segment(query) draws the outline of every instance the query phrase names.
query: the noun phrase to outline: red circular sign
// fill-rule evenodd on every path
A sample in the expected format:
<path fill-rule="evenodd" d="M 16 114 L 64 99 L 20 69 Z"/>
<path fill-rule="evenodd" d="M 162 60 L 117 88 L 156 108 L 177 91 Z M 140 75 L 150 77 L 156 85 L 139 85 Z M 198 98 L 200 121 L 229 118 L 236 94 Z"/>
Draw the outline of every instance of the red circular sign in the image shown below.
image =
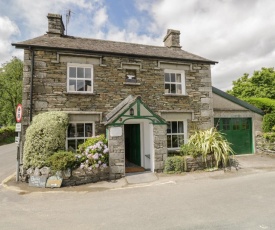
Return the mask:
<path fill-rule="evenodd" d="M 18 104 L 16 108 L 16 122 L 19 123 L 21 122 L 22 118 L 22 111 L 23 113 L 22 105 L 20 104 Z"/>

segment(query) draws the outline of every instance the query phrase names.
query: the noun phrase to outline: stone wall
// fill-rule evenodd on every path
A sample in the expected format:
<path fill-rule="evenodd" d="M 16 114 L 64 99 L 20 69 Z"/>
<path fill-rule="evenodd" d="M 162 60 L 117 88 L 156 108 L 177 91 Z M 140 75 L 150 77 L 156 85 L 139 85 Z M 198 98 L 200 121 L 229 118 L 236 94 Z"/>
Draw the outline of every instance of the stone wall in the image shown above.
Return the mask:
<path fill-rule="evenodd" d="M 94 169 L 90 171 L 89 170 L 79 169 L 73 170 L 71 176 L 67 178 L 63 178 L 62 185 L 63 186 L 73 186 L 90 183 L 94 183 L 100 181 L 105 181 L 110 179 L 109 170 L 108 166 L 107 168 L 106 168 L 99 170 Z"/>
<path fill-rule="evenodd" d="M 166 125 L 154 125 L 153 130 L 154 142 L 154 146 L 155 164 L 155 172 L 162 172 L 164 168 L 164 163 L 167 157 L 167 129 Z"/>
<path fill-rule="evenodd" d="M 105 181 L 110 179 L 110 172 L 109 167 L 98 169 L 93 169 L 91 170 L 78 168 L 73 170 L 60 171 L 53 174 L 52 173 L 49 167 L 44 167 L 42 168 L 38 168 L 34 169 L 30 168 L 28 170 L 24 171 L 24 174 L 22 178 L 21 177 L 22 181 L 29 182 L 29 178 L 32 176 L 50 178 L 53 176 L 61 179 L 62 181 L 62 186 L 75 186 L 83 184 L 92 183 L 94 183 L 100 181 Z"/>
<path fill-rule="evenodd" d="M 109 159 L 110 175 L 110 179 L 117 179 L 123 177 L 125 174 L 125 154 L 124 135 L 124 129 L 122 125 L 121 127 L 122 131 L 122 135 L 113 137 L 114 136 L 109 135 L 108 143 L 109 147 Z M 109 134 L 110 132 L 110 126 L 109 128 Z"/>
<path fill-rule="evenodd" d="M 209 128 L 212 124 L 212 103 L 212 95 L 210 65 L 206 64 L 193 63 L 186 64 L 185 74 L 186 78 L 186 88 L 187 96 L 173 96 L 164 94 L 164 69 L 159 64 L 159 60 L 147 58 L 141 59 L 131 57 L 111 56 L 104 56 L 101 60 L 101 64 L 94 64 L 94 94 L 85 94 L 67 93 L 67 64 L 70 60 L 75 61 L 70 53 L 65 59 L 59 58 L 57 51 L 49 50 L 36 50 L 34 53 L 33 106 L 33 115 L 46 111 L 52 110 L 65 111 L 87 111 L 102 112 L 104 116 L 129 95 L 141 95 L 143 102 L 149 106 L 154 112 L 158 112 L 162 110 L 184 110 L 188 109 L 194 111 L 194 118 L 190 127 Z M 26 127 L 29 123 L 31 66 L 31 54 L 29 50 L 25 50 L 24 56 L 23 93 L 23 106 L 24 110 L 23 121 L 23 134 Z M 131 85 L 125 84 L 125 75 L 127 70 L 121 67 L 123 63 L 133 63 L 140 67 L 136 70 L 137 84 Z M 93 63 L 95 57 L 78 58 L 79 63 Z M 102 124 L 98 123 L 97 126 L 100 131 Z M 95 134 L 99 134 L 97 130 Z"/>
<path fill-rule="evenodd" d="M 270 152 L 268 153 L 275 153 L 275 143 L 271 141 L 265 139 L 262 132 L 257 132 L 256 139 L 256 153 L 260 153 L 259 154 Z"/>

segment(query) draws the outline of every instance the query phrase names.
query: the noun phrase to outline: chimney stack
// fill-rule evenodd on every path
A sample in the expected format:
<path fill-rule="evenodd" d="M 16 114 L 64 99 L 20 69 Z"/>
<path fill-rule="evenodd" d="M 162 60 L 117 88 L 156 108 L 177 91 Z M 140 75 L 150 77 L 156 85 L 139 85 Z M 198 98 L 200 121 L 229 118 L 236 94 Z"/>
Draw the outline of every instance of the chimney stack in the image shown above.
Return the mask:
<path fill-rule="evenodd" d="M 181 48 L 180 43 L 180 31 L 178 30 L 168 29 L 167 32 L 166 36 L 165 36 L 163 41 L 165 46 L 169 48 Z"/>
<path fill-rule="evenodd" d="M 48 19 L 48 30 L 47 34 L 51 36 L 63 36 L 65 28 L 62 20 L 62 16 L 58 14 L 53 14 L 49 13 L 47 17 Z"/>

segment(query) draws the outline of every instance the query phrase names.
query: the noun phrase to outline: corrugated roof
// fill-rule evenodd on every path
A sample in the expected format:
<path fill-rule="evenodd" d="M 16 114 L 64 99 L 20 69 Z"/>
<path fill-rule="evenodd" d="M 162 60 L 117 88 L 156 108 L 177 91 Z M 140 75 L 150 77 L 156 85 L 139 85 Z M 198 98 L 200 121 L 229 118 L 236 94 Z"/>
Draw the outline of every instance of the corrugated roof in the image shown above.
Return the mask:
<path fill-rule="evenodd" d="M 221 90 L 214 87 L 212 87 L 212 92 L 224 98 L 241 106 L 253 112 L 257 113 L 261 115 L 262 115 L 266 114 L 260 109 L 248 103 L 233 96 Z"/>
<path fill-rule="evenodd" d="M 25 48 L 31 46 L 31 47 L 50 48 L 68 50 L 76 50 L 82 52 L 86 52 L 105 53 L 125 55 L 155 57 L 159 58 L 178 59 L 188 61 L 192 61 L 203 62 L 211 64 L 215 64 L 216 62 L 185 51 L 179 48 L 170 48 L 163 46 L 155 46 L 139 44 L 122 42 L 111 41 L 95 39 L 88 38 L 84 38 L 69 36 L 62 36 L 60 37 L 50 36 L 46 33 L 45 35 L 28 40 L 11 44 L 17 48 Z"/>

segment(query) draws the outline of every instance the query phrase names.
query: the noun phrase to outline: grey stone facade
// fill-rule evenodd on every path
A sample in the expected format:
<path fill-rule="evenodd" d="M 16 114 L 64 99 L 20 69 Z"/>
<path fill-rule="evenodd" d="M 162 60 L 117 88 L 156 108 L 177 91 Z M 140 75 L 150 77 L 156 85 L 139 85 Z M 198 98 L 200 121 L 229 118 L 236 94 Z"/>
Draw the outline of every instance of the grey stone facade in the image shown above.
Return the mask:
<path fill-rule="evenodd" d="M 124 99 L 131 95 L 135 96 L 141 95 L 142 101 L 155 113 L 161 115 L 161 111 L 178 112 L 192 114 L 192 118 L 187 120 L 187 126 L 188 136 L 198 129 L 206 129 L 213 126 L 213 108 L 211 74 L 211 64 L 215 64 L 215 62 L 186 52 L 180 49 L 179 40 L 180 31 L 168 30 L 164 47 L 146 46 L 136 44 L 112 42 L 98 40 L 75 38 L 64 36 L 64 26 L 60 15 L 48 14 L 49 28 L 47 34 L 37 38 L 20 43 L 13 44 L 18 48 L 24 48 L 23 98 L 22 104 L 24 109 L 23 117 L 22 144 L 24 140 L 24 134 L 30 123 L 30 117 L 42 112 L 51 111 L 64 111 L 70 114 L 89 114 L 94 117 L 95 135 L 105 133 L 106 129 L 104 125 L 103 118 Z M 88 64 L 93 65 L 93 92 L 85 94 L 81 93 L 70 93 L 67 89 L 67 63 Z M 125 172 L 125 160 L 124 135 L 117 137 L 109 137 L 110 161 L 110 172 L 113 178 L 121 177 Z M 167 154 L 166 125 L 153 125 L 153 131 L 154 161 L 155 171 L 162 171 Z M 166 69 L 179 70 L 185 72 L 185 94 L 181 95 L 165 94 L 164 87 L 164 73 Z M 135 71 L 137 80 L 133 83 L 125 81 L 125 77 L 129 69 Z M 30 97 L 33 102 L 31 108 Z"/>

